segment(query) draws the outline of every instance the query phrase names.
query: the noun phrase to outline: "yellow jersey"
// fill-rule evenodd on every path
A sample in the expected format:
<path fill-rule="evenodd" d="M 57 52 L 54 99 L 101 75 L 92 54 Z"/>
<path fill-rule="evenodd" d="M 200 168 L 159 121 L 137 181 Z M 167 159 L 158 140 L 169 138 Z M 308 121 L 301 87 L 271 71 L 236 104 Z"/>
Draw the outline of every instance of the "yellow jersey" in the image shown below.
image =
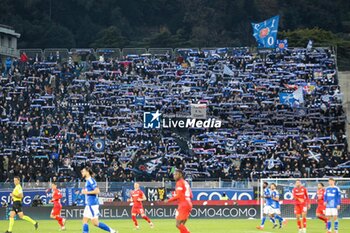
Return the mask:
<path fill-rule="evenodd" d="M 22 201 L 22 198 L 14 197 L 17 196 L 18 196 L 23 193 L 23 192 L 22 188 L 20 184 L 17 184 L 12 193 L 13 194 L 12 199 L 14 201 Z"/>

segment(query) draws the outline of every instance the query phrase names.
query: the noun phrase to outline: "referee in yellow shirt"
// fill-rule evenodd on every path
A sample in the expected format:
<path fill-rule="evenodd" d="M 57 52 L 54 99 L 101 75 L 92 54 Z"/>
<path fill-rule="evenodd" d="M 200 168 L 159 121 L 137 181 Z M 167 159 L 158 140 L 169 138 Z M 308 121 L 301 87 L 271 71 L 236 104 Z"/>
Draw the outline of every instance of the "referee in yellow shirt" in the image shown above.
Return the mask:
<path fill-rule="evenodd" d="M 38 223 L 28 216 L 24 215 L 22 208 L 23 191 L 21 186 L 20 183 L 20 179 L 17 175 L 16 177 L 15 175 L 14 180 L 15 187 L 13 191 L 10 195 L 12 198 L 13 203 L 12 205 L 12 209 L 10 212 L 9 223 L 9 227 L 6 233 L 12 233 L 12 229 L 14 224 L 14 217 L 17 215 L 22 219 L 31 223 L 34 225 L 35 229 L 38 229 Z"/>

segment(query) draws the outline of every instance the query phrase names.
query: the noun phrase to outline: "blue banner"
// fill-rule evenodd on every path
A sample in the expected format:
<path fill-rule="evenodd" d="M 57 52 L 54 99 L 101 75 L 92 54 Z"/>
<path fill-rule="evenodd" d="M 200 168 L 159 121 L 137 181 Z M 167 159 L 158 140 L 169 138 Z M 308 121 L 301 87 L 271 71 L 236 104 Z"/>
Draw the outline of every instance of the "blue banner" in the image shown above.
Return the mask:
<path fill-rule="evenodd" d="M 85 196 L 86 195 L 82 194 L 82 188 L 71 188 L 70 193 L 72 195 L 70 199 L 72 200 L 72 205 L 77 206 L 84 206 L 85 204 Z"/>
<path fill-rule="evenodd" d="M 276 16 L 271 18 L 260 23 L 252 23 L 253 31 L 253 35 L 255 38 L 258 44 L 258 48 L 275 48 L 276 46 L 276 39 L 278 30 L 279 16 Z"/>
<path fill-rule="evenodd" d="M 136 98 L 135 96 L 134 104 L 138 106 L 144 106 L 145 104 L 145 97 L 143 96 L 137 96 Z"/>
<path fill-rule="evenodd" d="M 67 188 L 66 190 L 66 194 L 67 200 L 66 202 L 68 206 L 72 206 L 73 204 L 73 188 Z"/>
<path fill-rule="evenodd" d="M 288 49 L 288 40 L 286 39 L 282 39 L 284 40 L 277 40 L 277 44 L 276 51 L 278 52 L 282 52 Z"/>
<path fill-rule="evenodd" d="M 134 189 L 133 185 L 126 185 L 122 187 L 123 199 L 123 201 L 125 201 L 130 198 L 131 191 Z"/>
<path fill-rule="evenodd" d="M 43 204 L 49 204 L 49 200 L 51 199 L 51 193 L 46 192 L 46 190 L 38 190 L 34 191 L 26 191 L 24 192 L 24 196 L 22 200 L 23 206 L 31 206 L 33 202 L 35 196 L 38 196 L 42 200 Z M 3 203 L 8 203 L 10 206 L 12 202 L 10 195 L 11 191 L 1 191 L 0 194 L 0 202 Z"/>
<path fill-rule="evenodd" d="M 95 152 L 103 152 L 105 149 L 105 140 L 103 139 L 97 139 L 93 141 L 93 148 Z"/>
<path fill-rule="evenodd" d="M 242 190 L 222 189 L 194 189 L 192 190 L 193 194 L 193 200 L 218 200 L 222 197 L 223 193 L 225 193 L 229 200 L 254 200 L 254 194 L 253 190 L 250 189 Z"/>
<path fill-rule="evenodd" d="M 294 105 L 295 101 L 296 103 L 296 98 L 295 100 L 293 93 L 287 93 L 281 92 L 283 93 L 279 93 L 279 97 L 281 105 L 282 104 L 291 105 L 291 106 Z"/>

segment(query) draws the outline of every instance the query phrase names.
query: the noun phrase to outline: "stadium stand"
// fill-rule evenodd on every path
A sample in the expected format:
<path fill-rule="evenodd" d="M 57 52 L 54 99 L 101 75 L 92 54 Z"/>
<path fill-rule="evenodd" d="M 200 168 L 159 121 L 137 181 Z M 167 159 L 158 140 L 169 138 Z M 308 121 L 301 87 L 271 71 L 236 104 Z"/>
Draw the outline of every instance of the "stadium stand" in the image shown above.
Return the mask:
<path fill-rule="evenodd" d="M 18 174 L 24 181 L 39 182 L 55 180 L 68 182 L 80 178 L 80 168 L 85 165 L 93 165 L 97 180 L 124 181 L 141 180 L 168 180 L 174 167 L 182 168 L 192 180 L 212 179 L 255 180 L 268 177 L 315 177 L 334 176 L 349 177 L 349 158 L 345 135 L 345 116 L 342 106 L 342 96 L 338 82 L 337 70 L 334 51 L 327 48 L 292 48 L 281 53 L 271 51 L 262 56 L 245 48 L 211 48 L 207 49 L 177 49 L 175 53 L 155 49 L 153 53 L 147 53 L 143 50 L 130 50 L 133 54 L 111 49 L 99 49 L 97 54 L 93 49 L 56 50 L 34 51 L 22 53 L 21 59 L 9 60 L 2 70 L 0 90 L 0 158 L 1 179 L 11 179 Z M 208 116 L 223 120 L 221 129 L 143 129 L 143 113 L 158 110 L 164 115 L 190 116 L 190 106 L 193 102 L 206 104 Z"/>

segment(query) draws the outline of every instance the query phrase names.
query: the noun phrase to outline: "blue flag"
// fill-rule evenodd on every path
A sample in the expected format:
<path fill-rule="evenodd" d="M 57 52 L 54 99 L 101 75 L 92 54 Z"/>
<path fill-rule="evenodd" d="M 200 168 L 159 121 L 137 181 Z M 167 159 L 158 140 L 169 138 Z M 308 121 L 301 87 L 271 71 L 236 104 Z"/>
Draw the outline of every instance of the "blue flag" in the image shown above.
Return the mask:
<path fill-rule="evenodd" d="M 282 40 L 277 40 L 277 44 L 276 51 L 279 52 L 283 52 L 283 51 L 288 49 L 288 40 L 286 39 Z"/>
<path fill-rule="evenodd" d="M 279 92 L 279 97 L 281 105 L 282 104 L 286 104 L 292 106 L 293 106 L 293 105 L 296 101 L 296 100 L 293 95 L 293 93 L 289 93 L 281 92 L 280 94 Z"/>
<path fill-rule="evenodd" d="M 303 88 L 302 87 L 298 87 L 298 89 L 291 93 L 287 93 L 283 92 L 279 93 L 279 97 L 281 105 L 282 104 L 286 104 L 291 106 L 294 107 L 298 105 L 300 106 L 300 105 L 304 103 L 303 90 Z"/>
<path fill-rule="evenodd" d="M 313 41 L 311 40 L 309 40 L 307 45 L 307 49 L 310 50 L 312 49 L 313 45 Z"/>
<path fill-rule="evenodd" d="M 252 23 L 253 31 L 254 31 L 253 35 L 255 38 L 258 44 L 258 48 L 275 48 L 276 46 L 276 39 L 278 30 L 279 16 L 276 16 L 262 22 L 260 23 Z"/>
<path fill-rule="evenodd" d="M 135 105 L 140 106 L 144 106 L 145 104 L 145 96 L 136 96 L 134 102 Z"/>

